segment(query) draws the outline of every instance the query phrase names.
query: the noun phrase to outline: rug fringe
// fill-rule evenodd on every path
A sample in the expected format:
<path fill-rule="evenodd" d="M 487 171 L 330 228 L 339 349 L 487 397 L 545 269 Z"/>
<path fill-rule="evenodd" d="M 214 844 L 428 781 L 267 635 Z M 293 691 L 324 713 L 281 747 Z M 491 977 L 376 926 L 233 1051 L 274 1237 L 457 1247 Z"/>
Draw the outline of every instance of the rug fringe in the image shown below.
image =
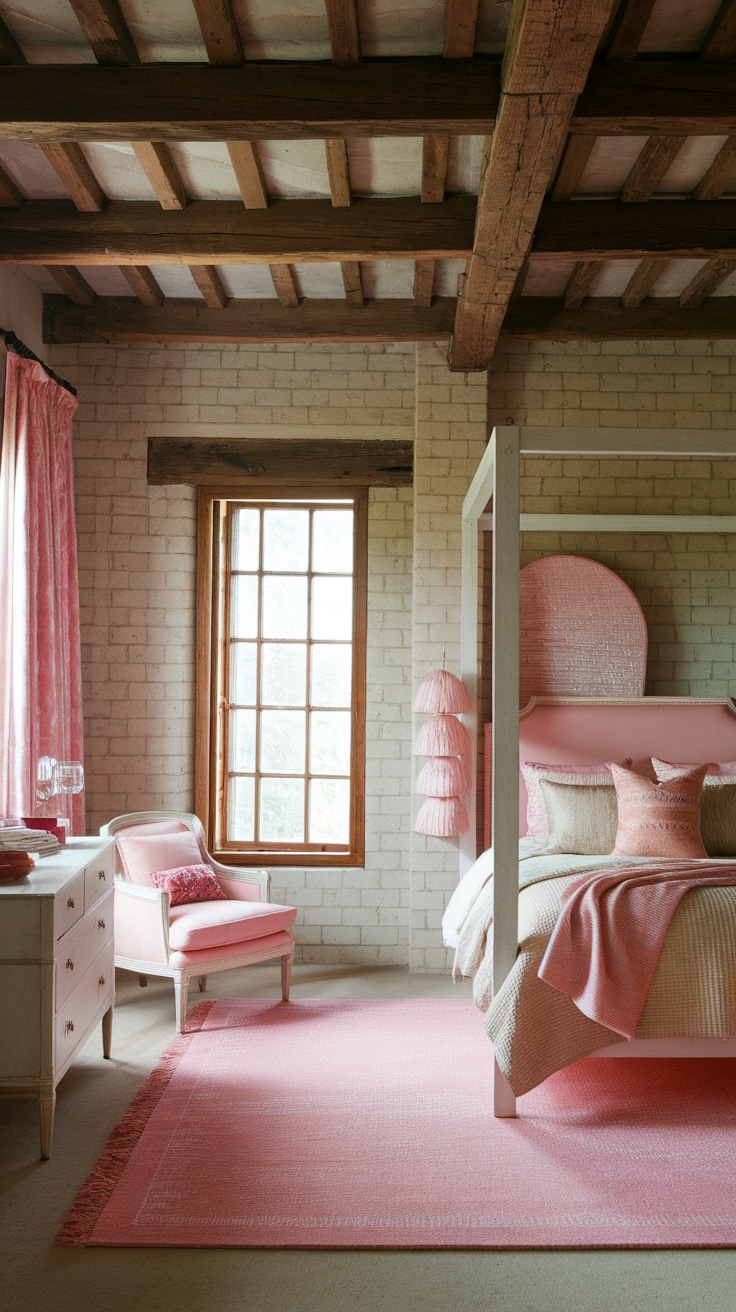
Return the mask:
<path fill-rule="evenodd" d="M 96 1164 L 79 1190 L 71 1207 L 63 1219 L 54 1241 L 55 1245 L 66 1247 L 84 1247 L 126 1167 L 137 1143 L 195 1033 L 201 1029 L 216 1000 L 207 1000 L 194 1007 L 187 1017 L 187 1029 L 167 1046 L 154 1069 L 138 1091 L 122 1119 L 112 1131 Z"/>

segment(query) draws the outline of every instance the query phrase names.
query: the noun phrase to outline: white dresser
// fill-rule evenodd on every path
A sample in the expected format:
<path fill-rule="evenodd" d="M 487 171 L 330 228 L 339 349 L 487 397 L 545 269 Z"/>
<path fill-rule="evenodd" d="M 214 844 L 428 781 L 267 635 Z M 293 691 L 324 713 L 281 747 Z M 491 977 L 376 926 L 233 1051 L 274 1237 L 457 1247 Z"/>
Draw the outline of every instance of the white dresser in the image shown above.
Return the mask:
<path fill-rule="evenodd" d="M 109 1057 L 114 999 L 113 890 L 113 842 L 109 838 L 73 838 L 56 856 L 40 858 L 34 870 L 24 879 L 0 882 L 0 1091 L 37 1093 L 40 1101 L 41 1157 L 51 1156 L 56 1087 L 93 1028 L 102 1021 L 103 1056 Z"/>

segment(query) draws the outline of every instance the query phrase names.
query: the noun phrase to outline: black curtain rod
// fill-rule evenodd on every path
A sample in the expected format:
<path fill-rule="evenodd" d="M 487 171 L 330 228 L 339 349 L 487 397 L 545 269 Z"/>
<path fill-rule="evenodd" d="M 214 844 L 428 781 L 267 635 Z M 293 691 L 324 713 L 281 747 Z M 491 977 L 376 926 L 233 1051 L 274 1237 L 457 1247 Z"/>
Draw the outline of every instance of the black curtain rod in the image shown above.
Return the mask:
<path fill-rule="evenodd" d="M 13 331 L 0 328 L 0 337 L 3 338 L 7 347 L 22 358 L 29 359 L 41 365 L 50 378 L 66 390 L 76 397 L 77 391 L 68 381 L 61 378 L 22 341 Z"/>

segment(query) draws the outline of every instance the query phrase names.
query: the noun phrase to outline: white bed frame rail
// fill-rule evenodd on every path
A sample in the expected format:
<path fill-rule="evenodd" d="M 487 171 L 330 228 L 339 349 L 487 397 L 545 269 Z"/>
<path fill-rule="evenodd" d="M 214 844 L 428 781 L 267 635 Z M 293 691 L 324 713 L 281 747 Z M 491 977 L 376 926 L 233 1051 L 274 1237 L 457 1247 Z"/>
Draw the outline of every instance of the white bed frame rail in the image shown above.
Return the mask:
<path fill-rule="evenodd" d="M 568 515 L 520 515 L 520 468 L 522 455 L 545 454 L 667 456 L 736 456 L 736 433 L 727 431 L 569 428 L 495 427 L 464 502 L 462 526 L 461 676 L 476 706 L 479 682 L 479 608 L 478 575 L 479 531 L 493 531 L 492 581 L 492 846 L 494 850 L 494 892 L 493 911 L 494 993 L 499 989 L 516 961 L 518 946 L 519 739 L 518 735 L 519 665 L 519 556 L 521 531 L 736 532 L 736 516 Z M 601 1049 L 595 1055 L 642 1055 L 683 1056 L 697 1050 L 697 1055 L 736 1056 L 736 1043 L 718 1040 L 647 1041 L 645 1052 L 636 1040 Z M 467 871 L 477 856 L 476 824 L 478 712 L 466 720 L 471 737 L 470 831 L 460 839 L 460 877 Z M 496 1063 L 494 1085 L 494 1113 L 498 1116 L 516 1116 L 516 1098 Z"/>

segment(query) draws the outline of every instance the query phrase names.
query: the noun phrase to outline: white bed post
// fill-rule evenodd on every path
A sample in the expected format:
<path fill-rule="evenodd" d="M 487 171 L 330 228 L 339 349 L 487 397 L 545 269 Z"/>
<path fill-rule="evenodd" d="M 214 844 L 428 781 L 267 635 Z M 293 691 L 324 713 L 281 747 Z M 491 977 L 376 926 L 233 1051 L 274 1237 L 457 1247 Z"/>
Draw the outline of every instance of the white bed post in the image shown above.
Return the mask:
<path fill-rule="evenodd" d="M 492 844 L 494 856 L 493 932 L 493 988 L 496 995 L 515 964 L 518 950 L 519 720 L 519 619 L 520 479 L 519 428 L 505 427 L 494 431 L 495 453 L 493 480 L 492 644 Z M 494 1115 L 501 1117 L 516 1116 L 516 1097 L 495 1062 Z"/>

